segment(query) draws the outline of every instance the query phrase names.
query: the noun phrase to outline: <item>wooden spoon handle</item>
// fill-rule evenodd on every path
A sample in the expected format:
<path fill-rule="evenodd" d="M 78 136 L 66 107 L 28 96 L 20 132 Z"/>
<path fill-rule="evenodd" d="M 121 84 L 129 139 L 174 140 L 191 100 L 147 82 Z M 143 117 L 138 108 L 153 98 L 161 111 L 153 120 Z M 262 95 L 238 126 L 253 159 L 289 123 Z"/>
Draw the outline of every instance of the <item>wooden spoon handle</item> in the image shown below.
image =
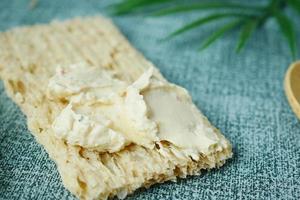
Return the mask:
<path fill-rule="evenodd" d="M 286 74 L 284 84 L 285 92 L 290 105 L 292 109 L 299 119 L 300 119 L 300 61 L 299 61 L 290 65 L 290 66 Z"/>

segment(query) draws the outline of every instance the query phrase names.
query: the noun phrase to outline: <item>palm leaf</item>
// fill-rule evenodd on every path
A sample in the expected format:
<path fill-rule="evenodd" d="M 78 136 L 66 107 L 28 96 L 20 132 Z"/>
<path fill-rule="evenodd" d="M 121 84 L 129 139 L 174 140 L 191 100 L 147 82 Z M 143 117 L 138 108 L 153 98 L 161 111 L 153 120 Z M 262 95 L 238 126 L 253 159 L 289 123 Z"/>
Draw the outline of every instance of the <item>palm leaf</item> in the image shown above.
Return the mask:
<path fill-rule="evenodd" d="M 205 49 L 209 46 L 219 38 L 223 36 L 226 32 L 238 26 L 243 21 L 239 19 L 226 24 L 216 31 L 205 40 L 202 44 L 199 50 L 201 51 Z"/>
<path fill-rule="evenodd" d="M 262 7 L 254 6 L 250 6 L 236 3 L 224 2 L 208 2 L 204 3 L 200 3 L 185 5 L 181 5 L 170 8 L 163 9 L 152 14 L 155 16 L 159 16 L 172 14 L 176 13 L 185 12 L 196 10 L 213 9 L 229 8 L 230 9 L 244 9 L 257 11 L 258 10 L 262 10 Z"/>
<path fill-rule="evenodd" d="M 300 0 L 287 0 L 287 2 L 294 10 L 298 12 L 299 15 L 300 13 Z"/>
<path fill-rule="evenodd" d="M 293 24 L 289 18 L 285 15 L 279 11 L 274 11 L 274 15 L 281 30 L 286 39 L 287 39 L 289 47 L 293 57 L 294 60 L 296 56 L 296 35 L 294 29 Z"/>
<path fill-rule="evenodd" d="M 235 13 L 230 13 L 214 14 L 204 17 L 202 17 L 186 25 L 170 34 L 166 39 L 168 39 L 178 35 L 182 33 L 187 31 L 205 24 L 210 22 L 213 21 L 223 18 L 228 17 L 247 17 L 249 16 L 244 14 L 233 12 Z"/>
<path fill-rule="evenodd" d="M 125 0 L 113 6 L 113 13 L 116 15 L 120 15 L 129 13 L 139 8 L 155 4 L 162 3 L 169 1 L 172 1 L 170 0 Z"/>
<path fill-rule="evenodd" d="M 241 50 L 244 46 L 249 38 L 256 28 L 258 24 L 258 20 L 254 19 L 255 20 L 251 19 L 253 20 L 249 20 L 244 24 L 243 24 L 240 35 L 237 46 L 236 51 L 238 52 L 242 51 Z"/>

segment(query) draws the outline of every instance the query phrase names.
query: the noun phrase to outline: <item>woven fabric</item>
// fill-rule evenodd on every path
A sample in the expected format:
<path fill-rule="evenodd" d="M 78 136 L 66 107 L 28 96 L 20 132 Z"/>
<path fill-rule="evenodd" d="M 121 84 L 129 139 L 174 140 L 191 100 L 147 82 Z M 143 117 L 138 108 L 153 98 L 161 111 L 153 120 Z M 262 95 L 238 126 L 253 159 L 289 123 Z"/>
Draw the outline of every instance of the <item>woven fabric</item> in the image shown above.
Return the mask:
<path fill-rule="evenodd" d="M 291 61 L 291 56 L 282 36 L 275 22 L 271 20 L 250 40 L 245 50 L 240 54 L 236 54 L 233 50 L 236 44 L 237 33 L 232 32 L 203 52 L 197 52 L 201 39 L 210 34 L 216 28 L 216 24 L 208 25 L 200 31 L 193 32 L 166 42 L 160 40 L 170 32 L 198 16 L 195 12 L 188 16 L 178 15 L 159 18 L 145 18 L 129 16 L 121 17 L 114 17 L 113 20 L 133 45 L 158 67 L 167 79 L 188 89 L 192 95 L 195 103 L 216 127 L 232 142 L 234 155 L 222 168 L 206 172 L 201 175 L 179 180 L 177 183 L 169 182 L 156 185 L 147 190 L 141 189 L 127 199 L 281 199 L 300 199 L 300 123 L 291 111 L 284 94 L 283 87 L 283 79 L 286 70 Z M 76 199 L 63 187 L 54 163 L 49 158 L 45 150 L 34 139 L 26 127 L 26 119 L 19 109 L 6 95 L 1 81 L 0 86 L 0 199 Z M 0 0 L 0 30 L 4 31 L 15 26 L 39 23 L 45 23 L 55 19 L 60 20 L 74 17 L 101 14 L 108 15 L 107 8 L 111 1 L 88 0 L 39 0 L 35 8 L 29 9 L 30 1 L 10 0 Z"/>

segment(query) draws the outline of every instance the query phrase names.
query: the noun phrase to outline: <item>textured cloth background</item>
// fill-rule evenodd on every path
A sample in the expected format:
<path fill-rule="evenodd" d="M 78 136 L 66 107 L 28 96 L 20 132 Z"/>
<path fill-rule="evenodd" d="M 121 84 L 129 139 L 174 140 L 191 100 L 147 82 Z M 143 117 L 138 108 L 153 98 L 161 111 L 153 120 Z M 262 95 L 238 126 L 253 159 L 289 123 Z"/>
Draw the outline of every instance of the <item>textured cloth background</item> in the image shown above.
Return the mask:
<path fill-rule="evenodd" d="M 236 33 L 229 34 L 210 48 L 201 53 L 196 51 L 201 39 L 209 34 L 215 29 L 215 24 L 209 25 L 200 32 L 188 33 L 184 36 L 165 42 L 159 40 L 183 24 L 198 16 L 196 12 L 188 16 L 179 15 L 160 18 L 146 18 L 130 16 L 112 18 L 133 45 L 159 68 L 167 79 L 188 89 L 197 105 L 216 127 L 217 126 L 232 143 L 234 154 L 233 158 L 223 167 L 203 174 L 173 183 L 169 182 L 153 186 L 148 190 L 143 189 L 130 196 L 128 199 L 268 199 L 300 199 L 300 123 L 291 111 L 284 95 L 283 86 L 284 74 L 291 60 L 289 51 L 274 21 L 270 20 L 264 28 L 254 35 L 244 51 L 237 55 L 233 51 L 237 37 Z M 34 139 L 26 127 L 26 119 L 19 109 L 5 94 L 2 82 L 0 84 L 0 199 L 75 199 L 63 186 L 54 163 L 49 158 L 46 152 Z M 111 1 L 89 0 L 39 0 L 37 6 L 33 9 L 28 9 L 30 1 L 26 0 L 0 0 L 0 30 L 3 31 L 16 26 L 50 21 L 54 19 L 65 19 L 73 17 L 100 14 L 108 15 L 106 7 Z M 294 20 L 299 24 L 299 17 Z"/>

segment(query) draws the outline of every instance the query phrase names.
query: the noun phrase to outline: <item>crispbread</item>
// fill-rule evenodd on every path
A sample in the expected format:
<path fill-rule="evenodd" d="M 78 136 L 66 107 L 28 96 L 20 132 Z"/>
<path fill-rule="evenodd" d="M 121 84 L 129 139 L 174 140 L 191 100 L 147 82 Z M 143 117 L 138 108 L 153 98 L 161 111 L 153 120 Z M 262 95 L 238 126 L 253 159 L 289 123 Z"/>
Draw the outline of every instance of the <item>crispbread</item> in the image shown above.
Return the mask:
<path fill-rule="evenodd" d="M 27 117 L 28 127 L 35 137 L 37 141 L 43 145 L 51 158 L 55 161 L 65 186 L 80 199 L 103 199 L 117 195 L 122 198 L 140 187 L 147 187 L 155 183 L 171 180 L 176 180 L 176 176 L 183 177 L 190 175 L 199 174 L 201 169 L 209 169 L 223 165 L 226 159 L 232 156 L 231 147 L 228 141 L 224 139 L 227 143 L 226 147 L 222 147 L 220 151 L 216 151 L 208 155 L 201 154 L 198 161 L 193 160 L 192 158 L 181 153 L 179 149 L 170 143 L 165 141 L 154 149 L 149 149 L 133 144 L 116 153 L 103 153 L 68 144 L 62 140 L 57 139 L 52 132 L 51 125 L 54 119 L 64 106 L 64 102 L 58 103 L 47 99 L 45 92 L 49 79 L 55 72 L 56 65 L 67 65 L 80 62 L 103 67 L 113 73 L 120 79 L 128 83 L 133 83 L 147 68 L 154 66 L 134 49 L 120 33 L 110 20 L 100 17 L 92 17 L 88 18 L 79 18 L 63 22 L 53 22 L 48 25 L 39 25 L 28 27 L 17 28 L 0 34 L 0 76 L 4 82 L 7 93 L 20 107 Z M 206 119 L 206 126 L 212 126 Z M 216 129 L 217 134 L 222 135 Z"/>

